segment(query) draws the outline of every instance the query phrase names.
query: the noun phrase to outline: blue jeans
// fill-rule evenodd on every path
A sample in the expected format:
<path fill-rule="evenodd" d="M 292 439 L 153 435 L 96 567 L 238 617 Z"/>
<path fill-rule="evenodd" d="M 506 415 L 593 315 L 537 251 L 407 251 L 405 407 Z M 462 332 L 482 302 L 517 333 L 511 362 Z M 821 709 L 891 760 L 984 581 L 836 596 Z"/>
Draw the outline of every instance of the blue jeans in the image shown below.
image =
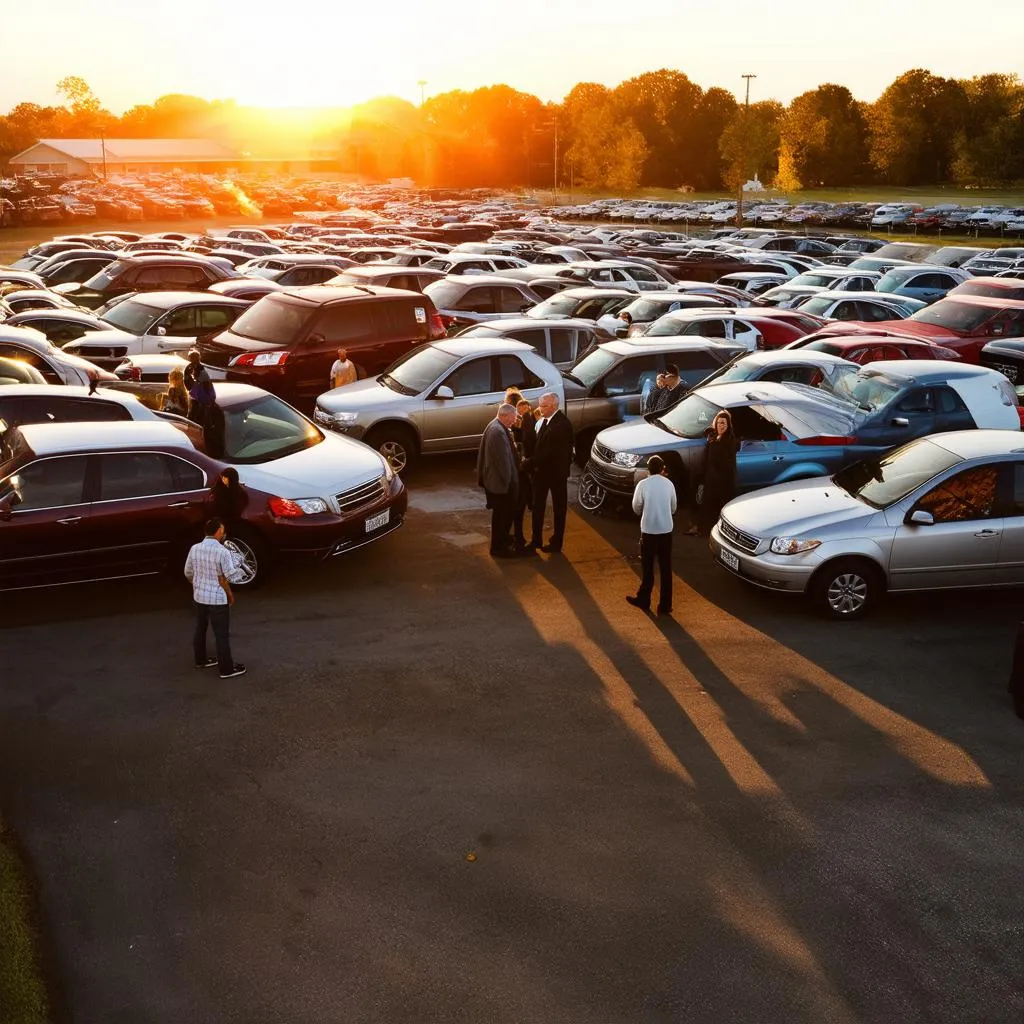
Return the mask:
<path fill-rule="evenodd" d="M 229 643 L 229 605 L 207 605 L 193 602 L 196 614 L 196 623 L 193 641 L 195 664 L 204 666 L 206 659 L 206 640 L 208 623 L 212 628 L 216 645 L 219 671 L 222 675 L 233 671 L 234 665 Z"/>

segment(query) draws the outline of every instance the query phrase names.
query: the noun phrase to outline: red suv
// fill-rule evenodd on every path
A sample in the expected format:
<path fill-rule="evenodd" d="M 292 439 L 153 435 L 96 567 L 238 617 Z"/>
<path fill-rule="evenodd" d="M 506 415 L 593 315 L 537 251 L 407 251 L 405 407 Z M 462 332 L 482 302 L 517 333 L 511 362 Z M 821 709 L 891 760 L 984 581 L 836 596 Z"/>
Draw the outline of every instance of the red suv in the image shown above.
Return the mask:
<path fill-rule="evenodd" d="M 333 287 L 313 286 L 267 295 L 240 316 L 230 328 L 198 346 L 211 377 L 254 384 L 291 400 L 308 401 L 331 388 L 330 371 L 340 346 L 346 348 L 360 378 L 377 375 L 416 345 L 445 337 L 445 327 L 431 299 L 421 293 L 375 286 Z"/>

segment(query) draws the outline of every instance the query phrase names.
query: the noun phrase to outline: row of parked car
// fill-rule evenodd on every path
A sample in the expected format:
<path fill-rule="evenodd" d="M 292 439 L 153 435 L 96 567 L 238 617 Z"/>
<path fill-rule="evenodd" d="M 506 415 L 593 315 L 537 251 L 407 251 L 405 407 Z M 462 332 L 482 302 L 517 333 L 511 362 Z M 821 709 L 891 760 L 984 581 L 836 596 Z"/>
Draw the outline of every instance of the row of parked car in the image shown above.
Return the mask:
<path fill-rule="evenodd" d="M 135 237 L 129 232 L 58 239 L 30 250 L 21 267 L 0 270 L 0 382 L 0 417 L 6 424 L 0 476 L 0 536 L 18 538 L 18 524 L 44 525 L 34 559 L 0 555 L 0 587 L 133 572 L 130 562 L 76 551 L 64 561 L 46 556 L 58 539 L 85 536 L 100 503 L 129 500 L 128 484 L 107 498 L 105 457 L 154 448 L 148 471 L 167 470 L 159 491 L 134 492 L 149 510 L 175 508 L 178 524 L 130 550 L 152 554 L 135 567 L 145 572 L 166 561 L 210 510 L 205 494 L 220 467 L 235 465 L 252 501 L 230 538 L 251 582 L 260 580 L 278 553 L 336 554 L 384 536 L 404 521 L 404 477 L 433 452 L 472 450 L 507 387 L 535 400 L 547 390 L 558 394 L 576 428 L 580 507 L 596 513 L 628 497 L 652 454 L 662 455 L 684 500 L 700 502 L 704 430 L 720 408 L 730 409 L 740 438 L 737 489 L 746 494 L 883 462 L 892 449 L 953 430 L 1020 431 L 1014 360 L 1024 360 L 1024 282 L 961 271 L 948 277 L 949 291 L 918 300 L 902 292 L 920 284 L 907 270 L 938 275 L 956 263 L 941 250 L 879 248 L 844 265 L 757 242 L 787 239 L 781 232 L 701 242 L 753 269 L 706 280 L 686 276 L 687 241 L 539 223 L 531 228 L 494 228 L 485 240 L 442 242 L 414 225 L 350 228 L 306 222 L 232 229 L 216 235 Z M 159 409 L 168 374 L 194 346 L 214 381 L 228 428 L 223 450 L 210 452 L 194 425 Z M 659 373 L 678 369 L 686 394 L 667 411 L 645 414 L 646 398 Z M 97 275 L 48 287 L 43 273 L 79 259 L 105 259 Z M 730 275 L 779 273 L 790 287 L 784 300 L 748 287 Z M 346 349 L 361 379 L 340 389 L 329 388 L 329 371 L 340 346 Z M 878 303 L 887 316 L 844 320 L 828 302 Z M 754 580 L 757 574 L 732 564 L 732 540 L 715 533 L 722 563 Z M 318 266 L 322 283 L 281 282 L 285 273 Z M 861 613 L 873 598 L 867 600 L 824 605 L 841 618 Z M 57 501 L 28 509 L 26 479 Z M 67 491 L 59 478 L 73 453 L 76 460 Z"/>

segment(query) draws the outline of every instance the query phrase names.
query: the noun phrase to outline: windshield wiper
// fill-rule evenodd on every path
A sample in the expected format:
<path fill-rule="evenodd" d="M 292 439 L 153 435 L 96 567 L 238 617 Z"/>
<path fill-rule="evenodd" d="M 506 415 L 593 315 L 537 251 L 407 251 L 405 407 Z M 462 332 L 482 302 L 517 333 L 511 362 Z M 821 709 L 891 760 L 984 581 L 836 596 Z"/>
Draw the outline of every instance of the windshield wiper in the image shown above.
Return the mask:
<path fill-rule="evenodd" d="M 685 435 L 666 424 L 660 417 L 656 416 L 647 421 L 653 423 L 662 429 L 669 433 L 679 437 L 687 437 Z"/>
<path fill-rule="evenodd" d="M 404 395 L 413 395 L 417 393 L 414 390 L 403 384 L 389 374 L 384 373 L 377 379 L 386 386 Z"/>

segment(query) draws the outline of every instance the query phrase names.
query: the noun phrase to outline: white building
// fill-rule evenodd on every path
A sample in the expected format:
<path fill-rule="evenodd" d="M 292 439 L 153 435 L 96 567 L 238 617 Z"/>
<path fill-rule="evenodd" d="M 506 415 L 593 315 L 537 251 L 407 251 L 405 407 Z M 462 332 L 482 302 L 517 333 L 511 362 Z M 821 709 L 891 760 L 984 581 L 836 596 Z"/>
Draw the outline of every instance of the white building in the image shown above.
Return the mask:
<path fill-rule="evenodd" d="M 126 173 L 152 173 L 177 169 L 184 171 L 222 171 L 246 162 L 238 153 L 210 140 L 200 139 L 43 139 L 9 159 L 10 168 L 15 174 L 50 173 L 75 177 L 99 176 Z"/>

